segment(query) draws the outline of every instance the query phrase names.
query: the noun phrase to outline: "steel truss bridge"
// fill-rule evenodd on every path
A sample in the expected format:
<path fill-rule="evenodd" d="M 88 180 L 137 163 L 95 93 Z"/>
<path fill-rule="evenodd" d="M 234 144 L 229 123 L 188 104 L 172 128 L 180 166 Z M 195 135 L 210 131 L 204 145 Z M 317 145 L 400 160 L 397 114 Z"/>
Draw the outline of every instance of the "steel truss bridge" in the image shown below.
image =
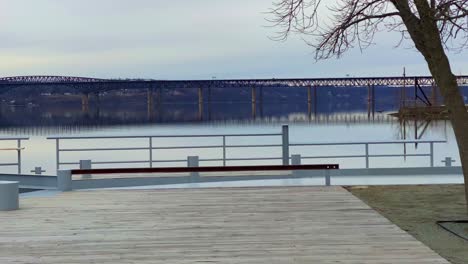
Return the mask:
<path fill-rule="evenodd" d="M 0 89 L 5 88 L 11 88 L 21 86 L 48 86 L 52 85 L 69 86 L 75 88 L 95 88 L 91 91 L 119 89 L 125 88 L 127 89 L 156 88 L 160 87 L 167 88 L 203 88 L 216 87 L 221 88 L 250 87 L 355 87 L 378 86 L 435 86 L 433 77 L 428 76 L 384 77 L 362 77 L 340 78 L 298 78 L 294 79 L 290 78 L 286 79 L 224 79 L 202 80 L 169 80 L 135 79 L 107 79 L 61 76 L 17 76 L 0 78 Z M 457 76 L 457 81 L 459 85 L 468 85 L 468 76 Z"/>

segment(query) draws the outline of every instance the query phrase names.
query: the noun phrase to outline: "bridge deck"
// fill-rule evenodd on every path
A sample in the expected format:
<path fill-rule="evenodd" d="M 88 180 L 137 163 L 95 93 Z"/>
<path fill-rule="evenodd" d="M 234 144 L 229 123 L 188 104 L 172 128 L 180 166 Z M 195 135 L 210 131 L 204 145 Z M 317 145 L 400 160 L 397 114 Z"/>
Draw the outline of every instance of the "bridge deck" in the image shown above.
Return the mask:
<path fill-rule="evenodd" d="M 114 79 L 100 79 L 80 77 L 62 76 L 15 76 L 13 77 L 6 77 L 0 78 L 0 87 L 5 86 L 44 85 L 73 85 L 82 84 L 88 86 L 94 84 L 105 90 L 102 85 L 117 85 L 116 88 L 123 88 L 118 85 L 127 85 L 125 88 L 130 88 L 127 86 L 131 84 L 138 86 L 135 88 L 155 88 L 152 86 L 171 88 L 177 87 L 182 88 L 223 87 L 227 87 L 284 86 L 310 87 L 313 86 L 361 86 L 375 85 L 392 86 L 411 85 L 432 86 L 435 80 L 430 76 L 413 76 L 373 77 L 357 77 L 335 78 L 310 78 L 258 79 L 227 79 L 205 80 L 154 80 L 132 79 L 128 80 Z M 468 84 L 468 76 L 456 76 L 459 85 L 464 85 Z"/>
<path fill-rule="evenodd" d="M 282 187 L 277 188 L 198 189 L 182 190 L 126 190 L 73 192 L 51 197 L 21 199 L 21 210 L 12 212 L 0 212 L 0 263 L 250 263 L 448 263 L 434 252 L 394 225 L 345 190 L 339 187 Z"/>

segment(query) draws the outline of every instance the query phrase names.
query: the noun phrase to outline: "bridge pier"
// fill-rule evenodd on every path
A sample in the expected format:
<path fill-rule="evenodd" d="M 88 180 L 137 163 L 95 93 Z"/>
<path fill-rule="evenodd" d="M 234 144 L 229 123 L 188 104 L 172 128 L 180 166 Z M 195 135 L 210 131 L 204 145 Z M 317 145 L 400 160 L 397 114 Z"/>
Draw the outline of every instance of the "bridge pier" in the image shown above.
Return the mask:
<path fill-rule="evenodd" d="M 312 90 L 311 86 L 308 86 L 307 89 L 307 95 L 308 111 L 308 116 L 309 120 L 311 119 L 312 115 L 312 93 L 311 89 Z"/>
<path fill-rule="evenodd" d="M 312 117 L 312 115 L 313 113 L 316 118 L 317 114 L 317 86 L 314 86 L 312 92 L 312 86 L 308 86 L 307 89 L 307 94 L 308 112 L 308 116 L 311 121 Z"/>
<path fill-rule="evenodd" d="M 372 84 L 372 116 L 374 120 L 375 114 L 375 106 L 376 102 L 375 91 L 375 86 L 376 85 Z"/>
<path fill-rule="evenodd" d="M 208 120 L 211 120 L 212 116 L 211 118 L 212 112 L 212 88 L 210 87 L 208 87 Z"/>
<path fill-rule="evenodd" d="M 151 120 L 153 118 L 154 100 L 153 92 L 153 88 L 147 88 L 147 112 L 148 120 Z"/>
<path fill-rule="evenodd" d="M 94 101 L 95 109 L 93 110 L 93 114 L 94 118 L 99 118 L 100 114 L 100 93 L 98 92 L 93 92 L 92 94 L 91 92 L 92 98 Z"/>
<path fill-rule="evenodd" d="M 263 87 L 260 87 L 260 97 L 259 101 L 260 107 L 260 115 L 263 119 L 264 104 L 263 91 Z"/>
<path fill-rule="evenodd" d="M 203 88 L 199 87 L 198 90 L 198 110 L 199 114 L 198 118 L 201 122 L 203 119 Z"/>
<path fill-rule="evenodd" d="M 256 119 L 256 100 L 257 102 L 256 95 L 256 87 L 252 87 L 251 90 L 251 97 L 252 113 L 252 118 Z"/>
<path fill-rule="evenodd" d="M 90 112 L 89 111 L 89 104 L 90 94 L 88 93 L 83 93 L 82 96 L 82 111 L 86 113 Z"/>
<path fill-rule="evenodd" d="M 369 120 L 371 116 L 371 114 L 373 118 L 375 115 L 375 86 L 370 84 L 368 84 L 368 118 Z"/>
<path fill-rule="evenodd" d="M 157 87 L 156 90 L 156 98 L 157 110 L 158 120 L 162 121 L 163 119 L 163 111 L 164 113 L 163 104 L 163 88 L 161 87 Z"/>

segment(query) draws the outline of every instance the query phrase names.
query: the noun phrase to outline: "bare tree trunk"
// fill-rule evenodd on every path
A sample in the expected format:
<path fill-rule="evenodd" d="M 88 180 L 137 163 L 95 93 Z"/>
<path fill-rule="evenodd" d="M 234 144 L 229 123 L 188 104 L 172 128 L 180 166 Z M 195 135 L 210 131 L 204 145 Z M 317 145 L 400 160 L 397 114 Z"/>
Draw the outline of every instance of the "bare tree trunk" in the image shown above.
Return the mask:
<path fill-rule="evenodd" d="M 444 51 L 442 49 L 440 56 L 432 56 L 441 59 L 429 63 L 429 68 L 435 79 L 436 83 L 440 90 L 444 98 L 444 102 L 448 110 L 458 147 L 462 169 L 464 175 L 465 189 L 465 196 L 468 206 L 468 113 L 461 93 L 457 84 L 456 78 L 451 71 L 449 63 Z"/>
<path fill-rule="evenodd" d="M 435 17 L 435 11 L 426 0 L 413 0 L 419 14 L 419 18 L 412 13 L 407 0 L 392 0 L 395 6 L 400 12 L 401 17 L 416 47 L 424 57 L 431 73 L 444 98 L 444 102 L 447 107 L 459 150 L 460 159 L 464 176 L 465 188 L 465 198 L 467 202 L 467 214 L 468 212 L 468 115 L 462 95 L 457 84 L 456 78 L 452 72 L 451 67 L 443 46 L 440 34 Z"/>

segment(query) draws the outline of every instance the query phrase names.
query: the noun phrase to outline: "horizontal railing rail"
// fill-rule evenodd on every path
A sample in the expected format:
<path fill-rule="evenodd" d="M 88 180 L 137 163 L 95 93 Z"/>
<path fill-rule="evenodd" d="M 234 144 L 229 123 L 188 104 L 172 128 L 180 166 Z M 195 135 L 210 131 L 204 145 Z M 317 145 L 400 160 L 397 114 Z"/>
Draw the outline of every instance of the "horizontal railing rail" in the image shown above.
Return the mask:
<path fill-rule="evenodd" d="M 292 162 L 291 149 L 302 155 L 294 155 L 304 160 L 311 159 L 339 159 L 362 158 L 365 162 L 365 168 L 370 168 L 370 158 L 411 157 L 429 157 L 431 167 L 434 167 L 434 145 L 447 142 L 443 140 L 399 140 L 377 141 L 333 142 L 296 142 L 290 143 L 288 126 L 283 126 L 282 131 L 278 133 L 270 133 L 220 134 L 182 135 L 148 135 L 126 136 L 98 136 L 82 137 L 76 136 L 48 137 L 48 139 L 56 141 L 56 166 L 58 171 L 64 165 L 78 165 L 81 161 L 63 160 L 61 154 L 68 153 L 96 153 L 114 151 L 141 151 L 139 156 L 135 155 L 133 160 L 92 160 L 91 163 L 97 165 L 140 164 L 153 168 L 156 164 L 169 163 L 182 163 L 187 162 L 187 155 L 182 157 L 162 158 L 156 159 L 154 151 L 175 150 L 206 150 L 211 149 L 220 151 L 219 156 L 211 157 L 199 157 L 199 162 L 218 162 L 227 167 L 229 162 L 254 161 L 280 161 L 282 165 L 288 165 Z M 406 144 L 424 144 L 429 145 L 429 151 L 422 153 L 378 153 L 371 153 L 370 146 L 386 144 L 403 144 L 406 150 Z M 322 152 L 318 155 L 313 155 L 309 152 L 302 150 L 302 148 L 322 146 L 353 146 L 363 145 L 363 149 L 350 154 L 339 153 L 327 155 Z M 114 142 L 121 145 L 97 147 L 94 143 L 89 147 L 70 146 L 66 147 L 61 144 L 66 141 L 80 142 L 84 140 L 92 141 L 103 139 L 117 140 Z M 156 139 L 169 139 L 178 138 L 193 139 L 202 138 L 219 140 L 215 142 L 183 145 L 179 143 L 175 145 L 157 143 Z M 269 155 L 250 153 L 243 157 L 228 155 L 232 149 L 270 148 Z M 233 138 L 248 138 L 271 137 L 268 142 L 256 140 L 250 144 L 239 142 L 227 142 Z M 147 141 L 140 141 L 137 146 L 123 146 L 119 139 L 138 139 Z"/>
<path fill-rule="evenodd" d="M 185 138 L 189 137 L 193 138 L 208 137 L 238 137 L 253 136 L 251 137 L 258 136 L 276 136 L 283 135 L 280 133 L 261 133 L 255 134 L 202 134 L 196 135 L 198 134 L 192 135 L 146 135 L 124 136 L 89 136 L 83 137 L 69 136 L 51 137 L 47 137 L 47 139 L 120 139 L 149 138 Z"/>
<path fill-rule="evenodd" d="M 283 165 L 289 165 L 289 160 L 286 146 L 288 145 L 288 127 L 284 125 L 282 133 L 254 133 L 232 134 L 210 134 L 188 135 L 148 135 L 126 136 L 97 136 L 79 137 L 75 136 L 49 137 L 47 139 L 56 141 L 56 167 L 58 171 L 61 165 L 76 165 L 81 164 L 77 161 L 67 161 L 65 162 L 61 160 L 61 153 L 84 152 L 126 151 L 146 151 L 149 159 L 143 160 L 107 161 L 92 161 L 93 164 L 105 165 L 116 164 L 148 164 L 151 169 L 155 163 L 176 163 L 185 162 L 187 159 L 174 159 L 158 160 L 153 158 L 153 151 L 160 150 L 199 149 L 219 149 L 223 152 L 221 158 L 200 159 L 200 161 L 207 162 L 222 162 L 223 166 L 226 166 L 228 161 L 260 160 L 283 160 Z M 76 148 L 65 148 L 61 147 L 61 142 L 68 140 L 98 140 L 101 139 L 147 139 L 147 146 L 137 147 L 128 147 Z M 228 157 L 227 154 L 228 149 L 235 149 L 238 148 L 282 148 L 281 151 L 283 152 L 281 157 L 261 157 L 239 158 Z M 222 140 L 222 144 L 191 145 L 179 146 L 154 146 L 154 139 L 161 139 L 163 138 L 205 138 L 218 139 Z M 232 138 L 245 138 L 248 137 L 282 137 L 282 144 L 227 144 L 227 139 Z"/>
<path fill-rule="evenodd" d="M 292 143 L 289 145 L 294 146 L 310 146 L 329 145 L 327 146 L 334 145 L 358 145 L 367 144 L 371 145 L 388 144 L 397 144 L 426 143 L 445 143 L 448 141 L 442 140 L 390 140 L 388 141 L 358 141 L 336 142 L 328 142 L 306 143 Z"/>
<path fill-rule="evenodd" d="M 441 143 L 445 143 L 448 141 L 442 140 L 393 140 L 391 141 L 367 141 L 345 142 L 328 142 L 306 143 L 291 143 L 290 146 L 293 147 L 301 147 L 324 146 L 344 146 L 359 145 L 364 146 L 364 153 L 355 155 L 332 155 L 310 156 L 300 156 L 301 159 L 319 159 L 342 158 L 365 158 L 366 168 L 370 168 L 370 158 L 397 157 L 429 157 L 430 161 L 430 166 L 434 168 L 434 144 Z M 429 144 L 429 153 L 417 153 L 413 154 L 409 153 L 393 154 L 371 154 L 369 150 L 369 146 L 374 145 L 384 145 L 387 144 L 404 144 L 402 145 L 410 144 Z"/>
<path fill-rule="evenodd" d="M 24 147 L 22 147 L 22 141 L 25 141 L 30 139 L 27 137 L 2 137 L 0 140 L 2 142 L 7 142 L 9 141 L 16 142 L 16 147 L 6 147 L 4 148 L 0 147 L 1 152 L 5 151 L 16 152 L 16 162 L 0 162 L 0 167 L 17 167 L 17 170 L 18 174 L 21 174 L 22 168 L 22 152 L 24 149 Z"/>

